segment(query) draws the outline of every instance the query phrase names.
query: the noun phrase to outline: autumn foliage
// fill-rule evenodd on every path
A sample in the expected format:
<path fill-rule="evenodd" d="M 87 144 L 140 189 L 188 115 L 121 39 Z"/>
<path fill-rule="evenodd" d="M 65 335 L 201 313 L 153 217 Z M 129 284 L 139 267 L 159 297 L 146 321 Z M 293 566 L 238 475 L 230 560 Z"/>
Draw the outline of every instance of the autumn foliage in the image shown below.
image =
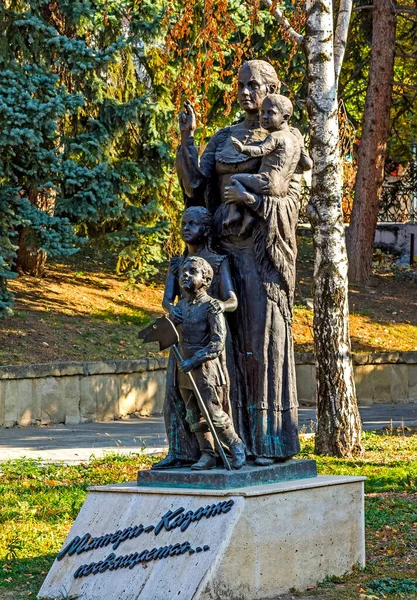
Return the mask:
<path fill-rule="evenodd" d="M 165 66 L 176 114 L 180 112 L 184 99 L 189 99 L 194 105 L 199 123 L 203 127 L 200 133 L 202 140 L 233 114 L 237 90 L 236 75 L 243 61 L 255 58 L 264 58 L 273 64 L 284 84 L 288 83 L 288 94 L 294 98 L 293 87 L 299 88 L 302 84 L 299 74 L 304 70 L 297 68 L 290 83 L 288 79 L 288 68 L 297 54 L 297 47 L 290 42 L 277 25 L 271 13 L 278 3 L 274 2 L 270 11 L 261 10 L 261 0 L 239 2 L 235 0 L 192 0 L 191 2 L 181 1 L 171 3 L 166 12 L 164 20 L 165 42 L 161 55 Z M 303 26 L 304 14 L 302 3 L 296 6 L 290 5 L 289 14 L 296 27 Z M 301 57 L 300 52 L 294 62 L 300 63 Z M 173 143 L 177 140 L 173 126 Z"/>

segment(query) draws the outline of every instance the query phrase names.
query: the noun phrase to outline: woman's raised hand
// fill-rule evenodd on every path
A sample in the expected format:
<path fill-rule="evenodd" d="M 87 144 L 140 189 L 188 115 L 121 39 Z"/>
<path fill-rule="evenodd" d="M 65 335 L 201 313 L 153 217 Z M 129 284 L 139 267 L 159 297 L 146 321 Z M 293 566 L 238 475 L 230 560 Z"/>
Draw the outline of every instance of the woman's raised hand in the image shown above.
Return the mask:
<path fill-rule="evenodd" d="M 179 118 L 179 123 L 181 135 L 184 138 L 193 135 L 196 128 L 196 118 L 195 114 L 194 109 L 190 101 L 186 100 L 184 103 L 184 110 L 180 113 Z"/>

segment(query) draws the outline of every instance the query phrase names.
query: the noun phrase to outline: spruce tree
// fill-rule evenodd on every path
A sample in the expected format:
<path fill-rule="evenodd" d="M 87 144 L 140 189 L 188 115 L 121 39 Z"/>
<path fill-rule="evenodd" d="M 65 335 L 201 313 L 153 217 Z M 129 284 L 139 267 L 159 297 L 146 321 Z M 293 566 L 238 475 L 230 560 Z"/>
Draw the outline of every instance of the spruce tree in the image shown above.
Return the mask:
<path fill-rule="evenodd" d="M 6 282 L 16 268 L 40 274 L 46 255 L 65 255 L 76 251 L 77 243 L 73 227 L 82 235 L 99 238 L 120 254 L 119 265 L 137 275 L 151 273 L 162 258 L 161 248 L 167 225 L 161 206 L 166 189 L 165 173 L 172 158 L 167 134 L 172 120 L 172 108 L 163 93 L 159 92 L 153 82 L 155 69 L 147 50 L 157 39 L 163 12 L 158 3 L 144 0 L 140 5 L 133 0 L 84 2 L 63 0 L 53 2 L 9 0 L 0 6 L 0 143 L 2 147 L 0 162 L 0 310 L 4 310 L 10 303 Z"/>

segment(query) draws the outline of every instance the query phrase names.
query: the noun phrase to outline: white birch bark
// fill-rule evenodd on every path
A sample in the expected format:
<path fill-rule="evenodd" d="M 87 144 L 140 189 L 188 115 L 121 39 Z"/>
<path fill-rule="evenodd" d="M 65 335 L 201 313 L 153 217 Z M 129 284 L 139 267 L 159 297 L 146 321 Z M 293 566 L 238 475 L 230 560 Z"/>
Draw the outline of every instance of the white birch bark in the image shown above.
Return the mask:
<path fill-rule="evenodd" d="M 321 454 L 345 456 L 361 453 L 361 422 L 356 399 L 350 344 L 348 299 L 348 268 L 342 207 L 342 178 L 340 164 L 337 86 L 345 51 L 353 0 L 340 0 L 336 29 L 333 36 L 332 0 L 307 0 L 306 36 L 302 36 L 292 28 L 280 9 L 276 8 L 273 14 L 278 22 L 288 31 L 292 39 L 302 45 L 307 57 L 309 85 L 308 107 L 310 116 L 311 152 L 313 162 L 312 191 L 309 205 L 315 251 L 314 331 L 317 381 L 317 402 L 318 428 L 316 438 L 316 451 Z M 272 0 L 263 0 L 264 5 L 272 7 Z"/>
<path fill-rule="evenodd" d="M 315 290 L 314 299 L 314 331 L 316 360 L 318 428 L 316 436 L 316 450 L 321 454 L 347 456 L 361 452 L 361 424 L 357 405 L 352 366 L 349 328 L 347 258 L 342 208 L 342 186 L 340 164 L 337 92 L 333 40 L 332 0 L 307 0 L 306 35 L 304 41 L 308 62 L 309 95 L 308 100 L 313 167 L 310 211 L 315 252 L 314 271 Z"/>
<path fill-rule="evenodd" d="M 334 38 L 334 63 L 335 77 L 336 81 L 335 85 L 336 91 L 338 87 L 338 82 L 344 57 L 346 46 L 350 20 L 352 9 L 352 0 L 340 0 L 340 1 Z"/>

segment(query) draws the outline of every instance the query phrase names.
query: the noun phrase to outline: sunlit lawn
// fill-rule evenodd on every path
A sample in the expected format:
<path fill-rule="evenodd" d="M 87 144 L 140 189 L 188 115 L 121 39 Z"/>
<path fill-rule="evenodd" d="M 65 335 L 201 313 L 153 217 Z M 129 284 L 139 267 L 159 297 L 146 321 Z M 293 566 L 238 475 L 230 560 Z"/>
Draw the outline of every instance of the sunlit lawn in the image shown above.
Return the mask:
<path fill-rule="evenodd" d="M 304 593 L 301 597 L 334 600 L 353 600 L 366 597 L 413 600 L 417 598 L 417 495 L 416 491 L 417 471 L 417 435 L 379 435 L 367 432 L 364 439 L 366 451 L 363 458 L 347 460 L 317 457 L 313 455 L 313 439 L 307 436 L 302 438 L 302 456 L 316 459 L 320 474 L 363 475 L 367 477 L 366 488 L 366 524 L 367 566 L 365 570 L 346 577 L 327 581 L 316 588 Z M 72 466 L 43 465 L 33 460 L 10 461 L 1 465 L 0 492 L 0 599 L 20 600 L 35 597 L 45 576 L 64 540 L 85 499 L 87 486 L 94 484 L 105 484 L 136 480 L 136 470 L 149 467 L 153 459 L 139 455 L 126 457 L 110 455 L 103 459 L 95 459 L 81 465 Z"/>

